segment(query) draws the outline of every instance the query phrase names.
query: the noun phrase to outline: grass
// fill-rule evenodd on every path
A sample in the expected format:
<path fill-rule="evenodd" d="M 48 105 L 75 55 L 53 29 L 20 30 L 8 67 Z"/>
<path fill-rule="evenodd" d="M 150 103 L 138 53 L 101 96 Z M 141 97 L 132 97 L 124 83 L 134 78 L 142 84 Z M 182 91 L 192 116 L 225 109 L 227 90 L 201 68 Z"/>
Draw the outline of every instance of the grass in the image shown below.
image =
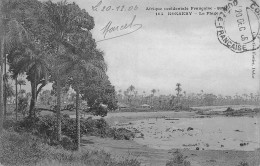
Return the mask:
<path fill-rule="evenodd" d="M 43 143 L 41 139 L 32 135 L 28 133 L 24 133 L 20 134 L 15 132 L 10 132 L 5 131 L 1 137 L 0 140 L 1 145 L 0 150 L 0 163 L 6 166 L 28 166 L 35 165 L 40 166 L 47 165 L 52 166 L 61 165 L 84 166 L 82 165 L 95 166 L 140 166 L 140 162 L 134 159 L 126 159 L 122 161 L 118 161 L 110 156 L 111 155 L 103 151 L 88 151 L 83 149 L 81 152 L 76 152 L 68 151 L 64 149 L 60 146 L 51 146 Z"/>

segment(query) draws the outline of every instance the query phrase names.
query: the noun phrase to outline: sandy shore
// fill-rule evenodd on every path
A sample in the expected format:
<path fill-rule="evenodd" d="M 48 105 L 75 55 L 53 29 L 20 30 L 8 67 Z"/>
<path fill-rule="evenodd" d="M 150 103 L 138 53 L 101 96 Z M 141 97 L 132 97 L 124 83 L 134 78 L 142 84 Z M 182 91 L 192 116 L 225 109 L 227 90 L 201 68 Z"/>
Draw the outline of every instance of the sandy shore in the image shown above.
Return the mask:
<path fill-rule="evenodd" d="M 166 162 L 170 159 L 172 155 L 176 150 L 176 149 L 167 150 L 150 148 L 145 145 L 139 144 L 132 140 L 115 140 L 108 138 L 99 138 L 91 136 L 92 137 L 83 137 L 82 141 L 82 145 L 87 149 L 100 150 L 104 150 L 112 154 L 113 157 L 119 158 L 135 158 L 142 162 L 142 165 L 153 166 L 165 166 Z M 194 150 L 182 149 L 181 151 L 187 158 L 193 166 L 237 166 L 241 161 L 245 161 L 251 166 L 260 166 L 260 150 L 252 151 L 245 151 L 223 150 Z M 166 111 L 164 112 L 131 112 L 113 113 L 109 114 L 105 119 L 112 125 L 127 123 L 138 120 L 153 118 L 192 118 L 201 117 L 201 115 L 198 115 L 194 112 L 172 112 Z"/>
<path fill-rule="evenodd" d="M 165 166 L 167 160 L 171 158 L 172 154 L 177 149 L 167 150 L 163 150 L 153 149 L 143 145 L 138 144 L 133 141 L 118 140 L 114 140 L 106 138 L 105 139 L 94 137 L 85 137 L 82 141 L 83 146 L 87 149 L 98 150 L 104 150 L 112 154 L 112 156 L 119 159 L 128 158 L 135 158 L 142 162 L 142 165 L 151 166 Z M 259 166 L 260 162 L 260 151 L 251 152 L 241 151 L 231 151 L 203 150 L 205 151 L 189 150 L 184 149 L 180 151 L 187 157 L 187 158 L 191 163 L 192 166 L 237 166 L 240 161 L 244 161 L 248 162 L 250 166 Z"/>

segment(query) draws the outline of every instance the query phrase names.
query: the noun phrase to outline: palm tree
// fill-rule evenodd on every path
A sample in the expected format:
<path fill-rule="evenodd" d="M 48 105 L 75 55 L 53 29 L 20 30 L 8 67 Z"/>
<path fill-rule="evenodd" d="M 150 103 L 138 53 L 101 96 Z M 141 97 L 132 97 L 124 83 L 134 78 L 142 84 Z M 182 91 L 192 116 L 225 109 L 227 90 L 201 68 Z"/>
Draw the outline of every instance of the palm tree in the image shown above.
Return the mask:
<path fill-rule="evenodd" d="M 131 86 L 127 89 L 128 100 L 130 105 L 132 105 L 132 100 L 134 93 L 135 87 L 133 85 L 129 85 Z"/>
<path fill-rule="evenodd" d="M 153 89 L 151 90 L 153 97 L 156 92 L 157 92 L 156 89 Z"/>
<path fill-rule="evenodd" d="M 15 0 L 11 1 L 4 1 L 4 6 L 1 10 L 3 15 L 2 15 L 4 19 L 4 28 L 2 28 L 5 32 L 4 38 L 3 41 L 5 56 L 7 53 L 9 57 L 10 52 L 14 53 L 14 49 L 16 52 L 18 48 L 25 45 L 24 43 L 31 40 L 29 37 L 28 28 L 30 29 L 31 25 L 34 25 L 31 23 L 35 20 L 34 16 L 36 11 L 38 11 L 36 7 L 37 7 L 40 2 L 36 1 L 22 1 Z M 16 70 L 19 71 L 15 73 L 13 78 L 17 78 L 18 74 L 20 74 L 20 70 Z M 24 28 L 24 24 L 26 28 L 27 26 L 27 29 Z M 19 56 L 21 55 L 19 54 L 15 54 Z M 20 13 L 22 12 L 23 14 Z"/>
<path fill-rule="evenodd" d="M 142 100 L 141 104 L 145 103 L 144 102 L 145 93 L 147 92 L 143 91 Z"/>
<path fill-rule="evenodd" d="M 48 62 L 46 58 L 47 54 L 45 46 L 41 44 L 29 41 L 25 41 L 23 46 L 10 50 L 8 55 L 8 59 L 10 66 L 9 70 L 13 73 L 13 78 L 16 79 L 17 83 L 15 84 L 19 84 L 17 79 L 18 75 L 24 73 L 24 71 L 27 75 L 26 79 L 31 83 L 31 89 L 32 95 L 30 104 L 29 115 L 30 118 L 35 116 L 35 106 L 37 99 L 37 97 L 42 88 L 47 84 L 49 75 Z M 20 82 L 20 88 L 21 90 L 21 85 L 25 83 L 21 80 Z"/>
<path fill-rule="evenodd" d="M 80 88 L 84 88 L 84 77 L 92 76 L 94 72 L 98 77 L 103 77 L 106 70 L 106 65 L 103 60 L 97 59 L 96 57 L 101 55 L 104 53 L 97 51 L 94 52 L 98 55 L 93 56 L 89 55 L 84 55 L 83 57 L 77 56 L 79 57 L 73 57 L 71 61 L 72 63 L 70 70 L 71 70 L 70 75 L 70 81 L 72 82 L 72 86 L 76 92 L 76 110 L 77 138 L 77 150 L 81 149 L 80 148 L 80 121 L 79 117 L 80 117 L 79 113 L 79 109 L 80 105 L 79 102 L 80 98 L 79 96 L 80 92 Z"/>
<path fill-rule="evenodd" d="M 152 94 L 151 98 L 152 102 L 152 106 L 154 103 L 153 99 L 154 100 L 153 98 L 156 92 L 157 92 L 156 89 L 153 89 L 151 90 Z"/>
<path fill-rule="evenodd" d="M 60 112 L 61 100 L 61 80 L 65 76 L 61 74 L 67 74 L 62 71 L 66 71 L 68 64 L 63 58 L 66 53 L 67 49 L 76 49 L 71 45 L 70 40 L 71 40 L 78 35 L 82 35 L 82 31 L 86 30 L 85 33 L 87 35 L 91 35 L 89 30 L 93 29 L 94 25 L 93 19 L 85 10 L 81 10 L 78 5 L 74 4 L 69 4 L 65 1 L 60 2 L 56 3 L 49 1 L 44 3 L 44 6 L 42 14 L 42 19 L 45 20 L 44 25 L 48 27 L 49 31 L 49 41 L 53 46 L 52 59 L 51 72 L 54 79 L 56 83 L 57 89 L 57 111 L 56 109 L 57 117 L 57 140 L 60 141 L 61 139 L 61 116 Z M 90 46 L 94 44 L 90 42 Z"/>
<path fill-rule="evenodd" d="M 0 36 L 1 44 L 0 61 L 0 136 L 2 135 L 3 127 L 3 110 L 4 112 L 3 103 L 3 69 L 2 71 L 3 67 L 2 66 L 3 62 L 4 46 L 4 34 L 5 36 L 3 22 L 4 22 L 3 17 L 1 17 L 0 20 Z M 4 13 L 2 12 L 3 6 L 2 1 L 0 1 L 0 16 L 4 16 L 3 15 Z"/>
<path fill-rule="evenodd" d="M 181 85 L 182 84 L 178 83 L 175 85 L 177 86 L 175 90 L 177 91 L 177 95 L 178 105 L 180 101 L 180 92 L 182 91 L 181 86 Z"/>
<path fill-rule="evenodd" d="M 3 84 L 2 80 L 3 76 L 3 58 L 6 53 L 7 52 L 13 47 L 15 47 L 21 43 L 23 43 L 24 39 L 27 39 L 27 33 L 23 26 L 18 22 L 24 22 L 21 20 L 27 19 L 28 22 L 29 18 L 24 15 L 31 15 L 32 12 L 28 12 L 31 5 L 28 5 L 28 3 L 22 8 L 18 7 L 24 2 L 20 1 L 1 1 L 0 4 L 0 13 L 1 17 L 0 22 L 0 30 L 1 28 L 0 35 L 1 48 L 0 57 L 0 64 L 1 68 L 0 75 L 1 79 L 0 80 L 0 131 L 1 134 L 2 124 L 2 119 L 1 121 L 2 116 L 1 114 L 3 110 L 3 104 L 2 106 L 3 96 Z M 23 15 L 20 14 L 19 11 L 23 11 Z M 37 1 L 30 1 L 33 3 L 37 3 Z M 34 8 L 33 6 L 32 9 Z"/>

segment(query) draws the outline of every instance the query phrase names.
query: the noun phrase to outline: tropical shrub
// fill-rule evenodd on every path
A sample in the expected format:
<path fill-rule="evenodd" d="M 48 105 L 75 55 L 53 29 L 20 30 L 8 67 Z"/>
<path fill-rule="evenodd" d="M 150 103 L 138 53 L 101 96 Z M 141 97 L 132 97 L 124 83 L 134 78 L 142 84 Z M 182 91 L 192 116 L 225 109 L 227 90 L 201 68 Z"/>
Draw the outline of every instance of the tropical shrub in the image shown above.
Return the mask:
<path fill-rule="evenodd" d="M 116 129 L 115 128 L 111 129 L 112 131 L 112 135 L 114 139 L 119 140 L 130 140 L 134 138 L 135 136 L 135 134 L 129 130 L 128 130 L 124 128 L 120 128 Z"/>
<path fill-rule="evenodd" d="M 44 115 L 46 116 L 41 116 L 33 118 L 26 118 L 23 120 L 16 123 L 10 120 L 5 122 L 6 129 L 9 128 L 14 128 L 15 131 L 20 132 L 29 132 L 44 139 L 46 143 L 52 145 L 56 145 L 60 144 L 66 148 L 72 149 L 76 141 L 77 133 L 76 124 L 76 120 L 69 117 L 65 115 L 61 118 L 61 123 L 62 129 L 61 127 L 63 137 L 61 142 L 56 142 L 56 127 L 55 129 L 56 121 L 56 117 L 51 115 Z M 135 137 L 135 135 L 132 131 L 122 128 L 111 128 L 107 122 L 103 118 L 97 119 L 88 118 L 86 119 L 80 119 L 80 128 L 81 128 L 80 132 L 81 136 L 85 135 L 96 136 L 104 138 L 108 137 L 119 140 L 129 140 Z"/>
<path fill-rule="evenodd" d="M 28 104 L 28 97 L 26 97 L 20 96 L 18 99 L 18 112 L 22 113 L 24 117 L 28 112 L 27 110 Z"/>
<path fill-rule="evenodd" d="M 178 150 L 174 153 L 173 152 L 173 156 L 168 162 L 167 160 L 166 166 L 189 166 L 191 165 L 189 161 L 185 160 L 185 158 L 182 153 Z"/>
<path fill-rule="evenodd" d="M 107 137 L 112 138 L 118 140 L 129 140 L 135 137 L 135 134 L 131 131 L 124 128 L 111 128 L 107 122 L 102 118 L 101 119 L 93 120 L 92 118 L 88 118 L 88 119 L 83 120 L 80 122 L 84 124 L 83 125 L 82 129 L 84 129 L 87 135 L 98 136 L 103 138 Z"/>

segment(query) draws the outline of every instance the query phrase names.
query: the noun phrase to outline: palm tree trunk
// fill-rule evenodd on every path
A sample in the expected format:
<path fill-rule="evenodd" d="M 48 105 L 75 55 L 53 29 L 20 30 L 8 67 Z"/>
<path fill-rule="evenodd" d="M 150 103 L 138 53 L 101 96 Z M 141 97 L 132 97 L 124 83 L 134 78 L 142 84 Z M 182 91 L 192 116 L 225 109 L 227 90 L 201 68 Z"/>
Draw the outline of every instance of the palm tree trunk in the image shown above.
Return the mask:
<path fill-rule="evenodd" d="M 35 107 L 35 83 L 33 82 L 31 82 L 31 93 L 32 93 L 30 105 L 29 114 L 29 118 L 32 118 L 33 116 L 33 111 Z"/>
<path fill-rule="evenodd" d="M 7 79 L 4 83 L 4 88 L 5 86 L 4 91 L 4 121 L 6 119 L 7 113 L 7 88 L 6 90 L 7 86 L 6 83 L 7 85 Z M 6 77 L 6 72 L 7 74 L 6 69 L 6 55 L 4 55 L 4 73 Z"/>
<path fill-rule="evenodd" d="M 37 75 L 35 72 L 34 81 L 34 107 L 32 111 L 33 115 L 34 118 L 36 115 L 35 109 L 37 102 Z"/>
<path fill-rule="evenodd" d="M 56 109 L 57 113 L 56 111 L 57 117 L 57 141 L 61 141 L 61 114 L 60 110 L 61 104 L 61 90 L 60 79 L 58 75 L 57 76 L 57 81 L 56 79 L 57 87 L 57 111 Z"/>
<path fill-rule="evenodd" d="M 4 30 L 3 21 L 3 17 L 0 17 L 0 36 L 1 44 L 0 61 L 0 137 L 2 136 L 3 132 L 3 119 L 4 121 L 3 116 L 3 71 L 2 64 L 3 64 L 2 62 L 4 50 Z M 3 7 L 2 0 L 0 0 L 0 16 L 3 16 L 2 10 L 1 10 Z M 4 149 L 2 147 L 2 143 L 0 141 L 0 149 Z M 0 150 L 0 156 L 2 156 L 2 150 Z"/>
<path fill-rule="evenodd" d="M 17 88 L 18 90 L 17 85 L 17 77 L 15 78 L 15 82 L 16 96 L 15 101 L 16 107 L 15 111 L 16 110 L 15 114 L 16 112 L 16 122 L 18 119 L 18 92 Z"/>
<path fill-rule="evenodd" d="M 31 88 L 32 88 L 31 90 L 32 94 L 30 106 L 29 113 L 29 118 L 35 117 L 36 116 L 35 114 L 35 110 L 37 99 L 37 77 L 36 72 L 34 76 L 34 81 L 31 82 Z M 21 88 L 20 89 L 21 91 Z"/>
<path fill-rule="evenodd" d="M 2 29 L 1 34 L 1 44 L 0 61 L 0 136 L 1 136 L 3 129 L 3 119 L 4 121 L 3 116 L 3 62 L 4 46 L 4 39 L 3 35 L 4 37 L 3 26 L 3 20 L 4 19 L 0 18 L 0 21 L 1 31 Z M 0 7 L 2 7 L 2 1 L 0 1 Z M 1 12 L 0 15 L 2 16 Z"/>
<path fill-rule="evenodd" d="M 80 150 L 80 117 L 79 113 L 80 115 L 79 110 L 79 90 L 77 86 L 76 95 L 76 123 L 77 127 L 76 125 L 77 131 L 77 138 L 76 142 L 77 140 L 76 144 L 77 150 Z"/>

